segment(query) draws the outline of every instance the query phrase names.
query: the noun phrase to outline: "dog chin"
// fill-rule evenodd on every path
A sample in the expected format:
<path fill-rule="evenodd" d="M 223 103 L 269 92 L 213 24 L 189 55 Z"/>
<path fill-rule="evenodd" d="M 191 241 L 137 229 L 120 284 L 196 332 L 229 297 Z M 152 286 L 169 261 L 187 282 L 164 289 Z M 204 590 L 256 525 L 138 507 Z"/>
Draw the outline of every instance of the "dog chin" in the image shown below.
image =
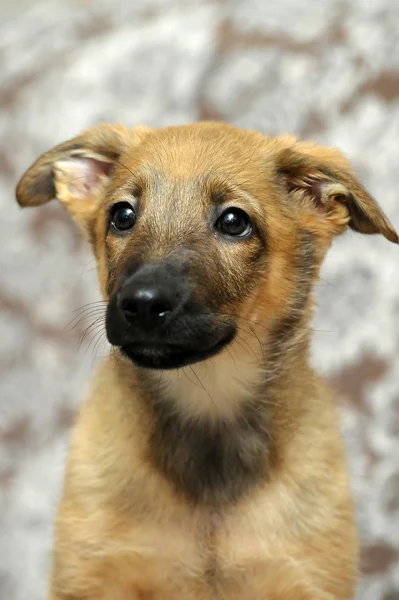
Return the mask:
<path fill-rule="evenodd" d="M 205 349 L 167 344 L 129 344 L 120 347 L 122 354 L 131 360 L 137 366 L 150 369 L 166 370 L 173 369 L 178 369 L 188 365 L 206 360 L 217 354 L 233 340 L 235 336 L 235 332 L 230 332 L 229 335 L 220 340 L 214 345 Z"/>

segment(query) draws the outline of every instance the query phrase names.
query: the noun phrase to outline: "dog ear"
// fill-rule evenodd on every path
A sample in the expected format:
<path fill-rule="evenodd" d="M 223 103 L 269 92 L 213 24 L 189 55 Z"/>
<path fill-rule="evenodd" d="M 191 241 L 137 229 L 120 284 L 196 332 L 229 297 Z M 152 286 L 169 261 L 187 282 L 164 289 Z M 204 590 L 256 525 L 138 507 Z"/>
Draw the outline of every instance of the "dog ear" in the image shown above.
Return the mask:
<path fill-rule="evenodd" d="M 291 143 L 277 153 L 277 166 L 279 174 L 283 177 L 289 196 L 307 210 L 308 217 L 319 228 L 334 234 L 338 234 L 345 230 L 347 226 L 358 232 L 368 234 L 383 234 L 390 242 L 399 243 L 398 235 L 390 222 L 376 201 L 363 186 L 353 171 L 349 162 L 341 152 L 335 149 L 322 147 L 314 144 L 303 142 L 295 143 L 291 137 L 280 138 L 283 144 Z"/>
<path fill-rule="evenodd" d="M 74 219 L 86 230 L 91 216 L 95 214 L 98 203 L 102 198 L 108 182 L 118 162 L 119 158 L 130 142 L 138 139 L 146 131 L 145 127 L 131 130 L 119 125 L 111 125 L 105 124 L 91 128 L 78 137 L 57 146 L 40 157 L 26 172 L 21 179 L 16 190 L 16 197 L 20 206 L 24 207 L 41 205 L 56 198 L 66 207 Z"/>

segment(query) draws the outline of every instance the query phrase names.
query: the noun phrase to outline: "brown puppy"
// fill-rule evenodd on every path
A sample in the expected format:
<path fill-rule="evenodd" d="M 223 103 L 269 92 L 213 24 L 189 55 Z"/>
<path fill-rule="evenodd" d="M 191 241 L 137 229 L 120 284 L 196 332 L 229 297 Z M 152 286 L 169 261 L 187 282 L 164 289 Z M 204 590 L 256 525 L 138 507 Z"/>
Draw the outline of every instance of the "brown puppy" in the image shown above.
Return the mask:
<path fill-rule="evenodd" d="M 380 233 L 396 244 L 399 239 L 387 218 L 353 173 L 347 160 L 337 151 L 299 142 L 288 136 L 275 139 L 220 123 L 202 123 L 156 130 L 106 125 L 94 128 L 43 155 L 23 177 L 16 192 L 20 206 L 36 206 L 58 197 L 89 237 L 96 255 L 103 295 L 107 303 L 106 330 L 114 351 L 100 369 L 73 433 L 64 495 L 57 522 L 51 600 L 348 600 L 353 598 L 357 573 L 358 545 L 345 459 L 334 398 L 309 365 L 309 324 L 312 314 L 312 291 L 323 258 L 334 237 L 349 227 L 362 233 Z"/>

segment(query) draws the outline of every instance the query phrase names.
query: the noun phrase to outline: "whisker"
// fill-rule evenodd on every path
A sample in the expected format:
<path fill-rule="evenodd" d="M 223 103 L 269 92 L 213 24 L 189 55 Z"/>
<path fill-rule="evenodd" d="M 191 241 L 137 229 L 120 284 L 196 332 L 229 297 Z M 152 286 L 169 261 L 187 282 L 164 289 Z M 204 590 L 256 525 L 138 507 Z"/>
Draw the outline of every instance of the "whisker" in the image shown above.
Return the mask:
<path fill-rule="evenodd" d="M 202 387 L 197 385 L 199 384 L 197 384 L 191 380 L 187 373 L 185 366 L 184 368 L 183 366 L 182 370 L 184 374 L 190 383 L 196 387 Z"/>
<path fill-rule="evenodd" d="M 266 359 L 265 360 L 264 350 L 262 345 L 257 334 L 256 333 L 251 326 L 250 328 L 253 334 L 257 340 L 262 354 L 263 360 L 264 363 Z"/>
<path fill-rule="evenodd" d="M 253 327 L 259 327 L 263 329 L 268 332 L 270 331 L 270 328 L 269 328 L 254 320 L 239 316 L 233 317 L 230 315 L 224 315 L 222 316 L 227 316 L 231 318 L 234 318 L 238 320 L 243 320 L 247 321 L 251 323 Z M 311 327 L 296 325 L 295 324 L 295 328 L 298 329 L 312 332 L 317 333 L 334 333 L 334 331 L 330 330 L 326 330 L 318 329 Z"/>
<path fill-rule="evenodd" d="M 124 168 L 130 173 L 133 175 L 135 175 L 135 173 L 119 160 L 120 159 L 114 158 L 115 162 L 116 162 L 122 166 Z"/>
<path fill-rule="evenodd" d="M 79 350 L 87 336 L 99 327 L 103 327 L 104 325 L 103 321 L 103 317 L 99 317 L 88 327 L 86 329 L 80 337 L 78 343 L 78 350 Z"/>
<path fill-rule="evenodd" d="M 122 364 L 122 358 L 120 355 L 120 353 L 119 349 L 114 346 L 111 346 L 110 349 L 110 353 L 117 363 Z"/>
<path fill-rule="evenodd" d="M 100 350 L 101 344 L 103 344 L 106 342 L 105 331 L 103 330 L 104 331 L 100 331 L 100 335 L 98 335 L 99 332 L 96 333 L 93 339 L 93 341 L 96 337 L 98 338 L 94 346 L 93 351 L 93 363 L 97 356 L 96 352 Z"/>
<path fill-rule="evenodd" d="M 164 372 L 162 369 L 161 371 L 158 383 L 158 395 L 159 393 L 161 388 L 161 384 L 162 378 L 164 374 Z"/>
<path fill-rule="evenodd" d="M 216 407 L 217 407 L 217 405 L 213 398 L 206 389 L 204 385 L 202 383 L 198 376 L 195 372 L 191 365 L 189 365 L 190 370 L 191 370 L 203 389 Z"/>
<path fill-rule="evenodd" d="M 71 330 L 75 329 L 78 325 L 85 321 L 85 320 L 98 315 L 102 315 L 105 316 L 104 310 L 102 309 L 92 309 L 92 310 L 87 313 L 87 314 L 75 316 L 65 327 L 66 330 Z"/>
<path fill-rule="evenodd" d="M 103 300 L 100 300 L 91 302 L 85 304 L 78 308 L 72 311 L 72 312 L 76 312 L 87 309 L 88 307 L 92 307 L 96 305 L 106 305 L 107 303 L 107 302 Z"/>
<path fill-rule="evenodd" d="M 258 358 L 255 353 L 253 349 L 247 341 L 238 334 L 237 338 L 242 342 L 244 342 L 249 350 L 250 350 L 255 358 L 255 360 L 258 360 Z M 241 347 L 243 347 L 242 344 L 243 343 L 240 343 Z"/>
<path fill-rule="evenodd" d="M 104 332 L 102 328 L 98 328 L 97 330 L 90 341 L 84 353 L 86 355 L 90 348 L 93 347 L 95 340 L 101 339 L 101 336 Z"/>
<path fill-rule="evenodd" d="M 100 340 L 101 340 L 99 345 L 98 352 L 95 356 L 93 352 L 93 357 L 92 361 L 91 366 L 93 369 L 98 354 L 107 348 L 107 341 L 106 337 L 101 338 L 100 336 Z M 105 358 L 105 355 L 103 355 L 102 358 Z"/>
<path fill-rule="evenodd" d="M 230 356 L 235 367 L 236 369 L 237 367 L 237 365 L 235 360 L 230 350 L 227 345 L 226 349 Z"/>

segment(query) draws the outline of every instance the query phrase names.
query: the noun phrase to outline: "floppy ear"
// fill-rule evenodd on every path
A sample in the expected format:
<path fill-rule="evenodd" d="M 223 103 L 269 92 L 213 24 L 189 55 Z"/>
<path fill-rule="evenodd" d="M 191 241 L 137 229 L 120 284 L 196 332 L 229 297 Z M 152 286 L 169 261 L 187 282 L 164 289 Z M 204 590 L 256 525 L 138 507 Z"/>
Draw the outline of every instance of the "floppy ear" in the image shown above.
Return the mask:
<path fill-rule="evenodd" d="M 293 144 L 280 150 L 277 154 L 277 165 L 278 171 L 283 177 L 290 197 L 294 201 L 307 208 L 309 215 L 317 216 L 317 222 L 320 228 L 335 234 L 341 233 L 348 226 L 358 232 L 368 234 L 382 234 L 393 243 L 399 243 L 398 235 L 390 222 L 376 201 L 366 190 L 353 171 L 349 162 L 341 152 L 335 149 L 321 147 L 314 144 L 303 142 L 294 143 L 294 139 L 286 137 L 281 139 L 283 143 Z"/>
<path fill-rule="evenodd" d="M 23 207 L 40 205 L 56 198 L 66 207 L 74 219 L 87 231 L 90 219 L 95 213 L 99 202 L 102 198 L 108 182 L 121 155 L 130 142 L 145 132 L 145 128 L 130 130 L 122 126 L 104 124 L 90 129 L 79 136 L 58 146 L 44 154 L 31 166 L 21 179 L 16 190 L 16 197 L 19 205 Z"/>

